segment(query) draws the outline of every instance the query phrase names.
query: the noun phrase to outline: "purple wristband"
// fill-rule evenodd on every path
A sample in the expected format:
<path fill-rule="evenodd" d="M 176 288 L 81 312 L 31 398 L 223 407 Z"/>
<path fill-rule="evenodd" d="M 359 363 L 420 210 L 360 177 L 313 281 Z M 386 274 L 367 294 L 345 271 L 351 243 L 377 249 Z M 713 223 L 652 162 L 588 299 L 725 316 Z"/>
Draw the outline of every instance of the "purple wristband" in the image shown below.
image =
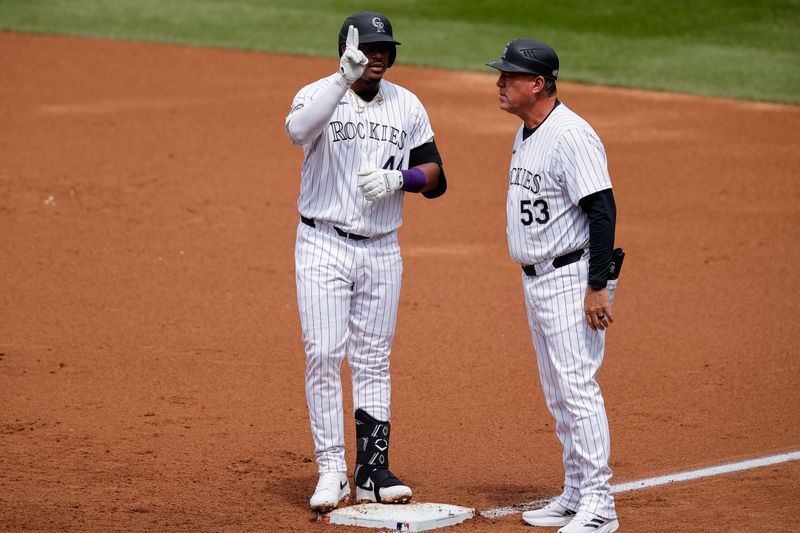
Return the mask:
<path fill-rule="evenodd" d="M 414 167 L 407 170 L 401 170 L 401 174 L 403 175 L 403 183 L 401 190 L 412 192 L 419 192 L 424 188 L 427 183 L 427 179 L 424 172 L 418 167 Z"/>

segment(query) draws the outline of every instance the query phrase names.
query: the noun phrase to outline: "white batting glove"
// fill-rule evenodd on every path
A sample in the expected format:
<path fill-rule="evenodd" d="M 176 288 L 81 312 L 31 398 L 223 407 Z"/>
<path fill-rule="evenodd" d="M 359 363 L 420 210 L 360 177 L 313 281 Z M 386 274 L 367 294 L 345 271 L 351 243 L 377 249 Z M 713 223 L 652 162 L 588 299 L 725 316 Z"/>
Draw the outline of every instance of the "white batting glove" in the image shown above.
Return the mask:
<path fill-rule="evenodd" d="M 401 172 L 397 170 L 381 169 L 371 169 L 358 171 L 358 185 L 365 199 L 369 201 L 374 201 L 393 193 L 398 190 L 403 186 L 403 176 Z"/>
<path fill-rule="evenodd" d="M 359 45 L 359 30 L 350 24 L 348 31 L 348 35 L 346 41 L 346 47 L 340 59 L 340 73 L 345 82 L 349 85 L 351 85 L 362 76 L 368 61 L 367 57 L 358 49 Z"/>

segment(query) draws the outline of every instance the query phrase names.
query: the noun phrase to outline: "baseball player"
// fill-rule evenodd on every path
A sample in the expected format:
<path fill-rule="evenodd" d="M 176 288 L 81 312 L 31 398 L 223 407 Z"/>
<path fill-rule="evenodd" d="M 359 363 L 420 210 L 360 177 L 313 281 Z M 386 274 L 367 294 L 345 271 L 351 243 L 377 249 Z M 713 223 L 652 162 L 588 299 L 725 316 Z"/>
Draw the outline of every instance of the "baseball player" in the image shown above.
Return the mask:
<path fill-rule="evenodd" d="M 604 146 L 590 125 L 558 99 L 556 89 L 559 61 L 555 51 L 545 43 L 528 39 L 510 41 L 499 60 L 486 64 L 501 71 L 497 82 L 500 109 L 518 116 L 523 121 L 514 140 L 508 177 L 507 214 L 507 237 L 511 258 L 522 266 L 522 281 L 530 329 L 547 406 L 556 420 L 556 433 L 563 446 L 564 489 L 561 495 L 544 508 L 523 513 L 523 521 L 533 526 L 561 527 L 560 533 L 609 533 L 619 529 L 614 501 L 610 493 L 610 437 L 603 399 L 596 377 L 604 355 L 605 330 L 613 322 L 611 308 L 616 282 L 610 274 L 612 262 L 617 274 L 623 252 L 613 249 L 616 211 Z"/>
<path fill-rule="evenodd" d="M 357 502 L 406 503 L 412 498 L 412 490 L 389 470 L 390 390 L 389 357 L 395 330 L 403 264 L 397 239 L 405 193 L 419 193 L 432 199 L 445 193 L 446 181 L 427 112 L 415 94 L 382 78 L 395 61 L 397 45 L 389 19 L 378 12 L 358 12 L 345 19 L 339 34 L 340 70 L 304 87 L 296 94 L 284 126 L 293 143 L 303 147 L 298 225 L 295 256 L 297 296 L 307 363 L 305 381 L 310 423 L 320 478 L 309 504 L 313 510 L 327 513 L 350 496 L 344 447 L 343 409 L 340 367 L 346 354 L 351 371 L 357 448 L 354 476 Z"/>

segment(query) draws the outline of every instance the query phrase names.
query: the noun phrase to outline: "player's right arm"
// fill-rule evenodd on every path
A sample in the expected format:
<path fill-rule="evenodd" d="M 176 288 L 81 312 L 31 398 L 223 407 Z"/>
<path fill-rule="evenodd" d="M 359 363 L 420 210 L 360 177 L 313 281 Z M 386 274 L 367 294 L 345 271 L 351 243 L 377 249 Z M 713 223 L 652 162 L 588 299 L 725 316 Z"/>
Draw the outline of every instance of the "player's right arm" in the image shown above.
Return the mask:
<path fill-rule="evenodd" d="M 340 60 L 340 71 L 333 77 L 333 82 L 316 92 L 310 97 L 299 95 L 293 103 L 292 109 L 286 119 L 285 129 L 294 144 L 301 145 L 309 144 L 319 136 L 335 111 L 338 104 L 351 85 L 361 77 L 368 61 L 365 55 L 358 48 L 358 30 L 351 25 L 349 29 L 345 49 Z"/>

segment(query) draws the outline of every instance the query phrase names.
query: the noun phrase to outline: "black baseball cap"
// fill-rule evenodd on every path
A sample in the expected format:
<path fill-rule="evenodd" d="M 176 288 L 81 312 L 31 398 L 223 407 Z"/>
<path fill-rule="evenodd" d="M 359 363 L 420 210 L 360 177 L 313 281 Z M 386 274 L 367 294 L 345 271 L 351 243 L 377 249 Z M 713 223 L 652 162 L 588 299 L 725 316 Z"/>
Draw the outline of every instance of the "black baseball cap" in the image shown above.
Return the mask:
<path fill-rule="evenodd" d="M 543 42 L 530 39 L 520 39 L 509 42 L 506 46 L 500 59 L 486 64 L 486 65 L 504 72 L 523 73 L 532 74 L 554 80 L 558 78 L 559 66 L 559 60 L 557 54 L 550 46 Z"/>

